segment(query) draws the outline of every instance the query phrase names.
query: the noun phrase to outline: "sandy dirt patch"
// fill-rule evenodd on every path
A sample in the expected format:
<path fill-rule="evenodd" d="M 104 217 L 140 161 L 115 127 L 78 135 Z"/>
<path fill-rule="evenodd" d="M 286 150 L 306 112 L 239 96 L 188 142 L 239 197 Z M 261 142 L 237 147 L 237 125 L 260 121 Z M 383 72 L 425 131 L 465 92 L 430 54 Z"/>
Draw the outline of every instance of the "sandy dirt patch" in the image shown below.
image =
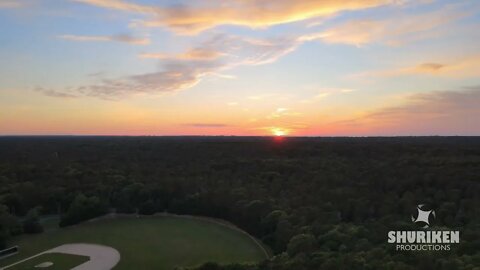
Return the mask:
<path fill-rule="evenodd" d="M 44 254 L 51 253 L 60 253 L 76 255 L 87 256 L 91 259 L 90 260 L 78 266 L 71 269 L 72 270 L 109 270 L 113 268 L 120 260 L 120 253 L 115 249 L 111 247 L 100 245 L 95 244 L 77 243 L 71 244 L 65 244 L 49 250 L 40 253 L 7 266 L 0 268 L 0 270 L 8 268 L 24 262 Z M 42 267 L 48 267 L 47 265 Z M 41 268 L 42 266 L 37 267 Z"/>
<path fill-rule="evenodd" d="M 76 244 L 67 244 L 54 248 L 46 252 L 53 253 L 62 253 L 69 254 L 86 256 L 90 257 L 90 261 L 71 269 L 74 270 L 110 270 L 119 262 L 120 258 L 120 253 L 116 249 L 106 246 L 98 245 L 94 244 L 74 243 Z"/>

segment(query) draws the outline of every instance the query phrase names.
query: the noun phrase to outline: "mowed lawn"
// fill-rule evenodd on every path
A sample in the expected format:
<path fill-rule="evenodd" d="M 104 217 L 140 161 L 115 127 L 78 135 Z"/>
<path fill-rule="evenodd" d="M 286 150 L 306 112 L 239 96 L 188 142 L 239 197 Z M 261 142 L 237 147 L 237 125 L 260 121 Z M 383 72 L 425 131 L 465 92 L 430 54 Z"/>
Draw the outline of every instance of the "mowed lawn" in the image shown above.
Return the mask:
<path fill-rule="evenodd" d="M 261 248 L 251 239 L 246 235 L 233 229 L 217 223 L 199 219 L 168 216 L 164 217 L 118 218 L 99 220 L 36 235 L 26 235 L 15 238 L 11 244 L 19 246 L 20 252 L 16 255 L 0 261 L 0 266 L 5 266 L 43 251 L 68 243 L 90 243 L 110 246 L 118 250 L 121 255 L 120 263 L 113 269 L 149 269 L 170 270 L 177 266 L 194 266 L 209 261 L 221 263 L 246 262 L 254 262 L 263 260 L 266 256 Z"/>

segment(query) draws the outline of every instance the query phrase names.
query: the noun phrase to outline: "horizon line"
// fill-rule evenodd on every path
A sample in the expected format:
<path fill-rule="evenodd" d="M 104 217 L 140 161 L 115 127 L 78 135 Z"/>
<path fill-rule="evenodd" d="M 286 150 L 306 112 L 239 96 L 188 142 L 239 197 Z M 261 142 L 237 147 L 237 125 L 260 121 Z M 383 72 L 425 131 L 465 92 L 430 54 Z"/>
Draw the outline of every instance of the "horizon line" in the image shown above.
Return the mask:
<path fill-rule="evenodd" d="M 1 135 L 0 133 L 0 138 L 3 137 L 166 137 L 220 137 L 253 138 L 396 138 L 427 137 L 480 137 L 480 133 L 479 135 L 326 135 L 306 135 L 292 136 L 284 135 L 286 136 L 264 135 L 194 135 L 196 134 L 188 135 L 117 135 L 109 135 L 101 134 L 103 135 L 87 134 L 11 134 Z"/>

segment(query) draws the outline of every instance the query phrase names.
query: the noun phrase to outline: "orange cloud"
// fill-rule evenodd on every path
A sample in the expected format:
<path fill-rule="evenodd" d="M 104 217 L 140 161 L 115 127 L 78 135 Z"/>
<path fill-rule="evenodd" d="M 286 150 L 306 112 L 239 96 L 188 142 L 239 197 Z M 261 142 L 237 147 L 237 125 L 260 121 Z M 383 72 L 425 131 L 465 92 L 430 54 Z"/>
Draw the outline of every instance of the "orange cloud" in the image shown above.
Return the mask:
<path fill-rule="evenodd" d="M 128 2 L 120 0 L 73 0 L 75 1 L 97 6 L 105 8 L 114 9 L 124 11 L 140 13 L 153 13 L 158 12 L 157 8 Z"/>
<path fill-rule="evenodd" d="M 355 77 L 392 77 L 412 75 L 427 75 L 434 76 L 457 77 L 461 78 L 464 77 L 473 77 L 480 76 L 480 55 L 475 55 L 471 56 L 467 56 L 451 60 L 446 60 L 442 62 L 426 62 L 417 64 L 412 66 L 388 70 L 370 71 L 353 75 Z"/>
<path fill-rule="evenodd" d="M 126 34 L 118 34 L 120 35 L 106 36 L 92 36 L 70 35 L 63 35 L 57 36 L 60 38 L 66 40 L 84 42 L 106 42 L 111 41 L 127 43 L 135 45 L 146 45 L 150 44 L 150 40 L 147 38 L 139 38 Z"/>
<path fill-rule="evenodd" d="M 168 59 L 191 60 L 214 60 L 226 54 L 211 49 L 201 48 L 195 48 L 182 53 L 175 55 L 171 55 L 160 53 L 143 53 L 139 55 L 140 58 L 163 59 Z"/>
<path fill-rule="evenodd" d="M 300 116 L 301 114 L 301 113 L 290 110 L 292 109 L 284 108 L 277 108 L 274 112 L 267 116 L 266 119 L 277 119 L 285 117 Z"/>
<path fill-rule="evenodd" d="M 480 114 L 480 87 L 472 87 L 459 91 L 441 91 L 410 95 L 400 104 L 396 106 L 381 108 L 363 114 L 356 118 L 337 122 L 331 124 L 325 127 L 331 130 L 342 130 L 349 134 L 384 135 L 400 135 L 404 134 L 433 135 L 456 135 L 460 134 L 467 135 L 472 135 L 480 133 L 480 123 L 478 118 L 472 116 Z"/>
<path fill-rule="evenodd" d="M 202 3 L 204 5 L 195 5 L 176 7 L 165 7 L 136 4 L 120 0 L 77 0 L 75 1 L 106 8 L 150 15 L 149 19 L 145 20 L 142 24 L 146 26 L 156 26 L 165 27 L 181 33 L 195 33 L 221 25 L 237 25 L 255 28 L 264 27 L 280 24 L 301 21 L 321 16 L 326 16 L 349 10 L 356 10 L 381 6 L 400 2 L 395 0 L 305 0 L 301 1 L 283 0 L 266 0 L 262 1 L 246 0 L 239 0 L 225 1 L 215 0 Z"/>
<path fill-rule="evenodd" d="M 458 11 L 454 6 L 448 6 L 446 9 L 418 15 L 413 15 L 396 16 L 393 18 L 382 20 L 376 20 L 362 19 L 350 21 L 336 26 L 330 29 L 312 36 L 311 34 L 310 39 L 320 39 L 325 42 L 330 43 L 336 43 L 353 45 L 358 46 L 362 46 L 366 44 L 378 42 L 393 45 L 397 45 L 408 39 L 412 39 L 411 35 L 419 34 L 419 35 L 431 30 L 436 29 L 444 25 L 468 15 L 470 13 Z"/>

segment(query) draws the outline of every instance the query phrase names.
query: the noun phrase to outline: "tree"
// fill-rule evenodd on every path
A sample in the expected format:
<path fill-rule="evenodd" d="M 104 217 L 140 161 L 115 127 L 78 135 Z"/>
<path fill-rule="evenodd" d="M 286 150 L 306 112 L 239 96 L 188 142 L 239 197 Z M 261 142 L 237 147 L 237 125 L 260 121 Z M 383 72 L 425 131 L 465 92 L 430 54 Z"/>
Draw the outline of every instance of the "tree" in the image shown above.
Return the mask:
<path fill-rule="evenodd" d="M 8 233 L 8 229 L 6 225 L 7 224 L 2 223 L 1 220 L 1 216 L 0 218 L 0 249 L 1 249 L 5 248 L 6 242 L 7 239 L 9 235 Z"/>
<path fill-rule="evenodd" d="M 152 215 L 156 213 L 157 211 L 156 205 L 154 204 L 152 200 L 148 200 L 140 205 L 138 213 L 142 215 Z"/>
<path fill-rule="evenodd" d="M 81 193 L 77 195 L 66 213 L 61 217 L 60 226 L 66 226 L 71 225 L 105 214 L 107 210 L 106 206 L 101 202 L 99 198 L 95 196 L 87 197 Z"/>
<path fill-rule="evenodd" d="M 265 234 L 269 234 L 275 232 L 278 223 L 281 219 L 285 219 L 287 216 L 286 212 L 281 210 L 275 210 L 271 212 L 268 215 L 262 219 L 261 223 Z"/>
<path fill-rule="evenodd" d="M 276 253 L 278 253 L 285 250 L 289 241 L 294 233 L 292 224 L 290 223 L 288 219 L 284 218 L 283 218 L 278 221 L 278 222 L 276 230 L 274 234 L 274 246 L 273 248 Z"/>
<path fill-rule="evenodd" d="M 7 206 L 0 204 L 0 249 L 4 248 L 6 244 L 6 242 L 9 236 L 19 234 L 21 233 L 21 228 L 18 224 L 18 219 L 14 216 L 9 213 L 8 210 Z"/>
<path fill-rule="evenodd" d="M 22 223 L 23 230 L 25 233 L 32 234 L 39 233 L 43 232 L 43 228 L 39 221 L 39 217 L 38 208 L 34 208 L 30 210 L 29 210 L 25 218 Z"/>
<path fill-rule="evenodd" d="M 294 256 L 300 253 L 306 253 L 310 252 L 314 250 L 316 244 L 316 240 L 314 235 L 308 234 L 300 234 L 293 237 L 292 238 L 289 242 L 287 247 L 287 251 L 290 256 Z"/>

